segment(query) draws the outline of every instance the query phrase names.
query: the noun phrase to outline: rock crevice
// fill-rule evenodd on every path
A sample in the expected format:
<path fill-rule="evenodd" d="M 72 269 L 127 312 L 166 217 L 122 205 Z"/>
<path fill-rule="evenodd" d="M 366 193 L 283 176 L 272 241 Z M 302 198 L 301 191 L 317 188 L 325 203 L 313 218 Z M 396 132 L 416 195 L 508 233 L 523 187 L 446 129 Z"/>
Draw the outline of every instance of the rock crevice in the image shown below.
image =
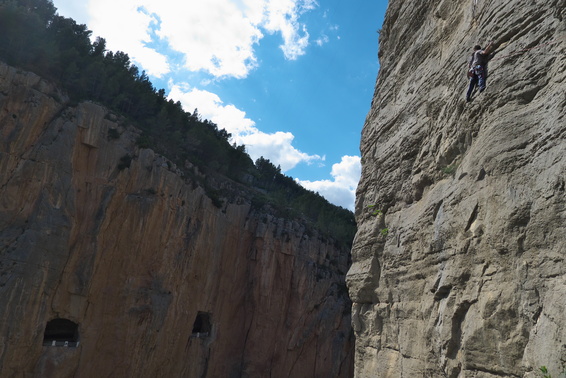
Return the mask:
<path fill-rule="evenodd" d="M 540 366 L 547 366 L 554 376 L 564 371 L 566 346 L 565 302 L 556 299 L 566 294 L 565 241 L 566 201 L 563 184 L 566 173 L 565 115 L 566 97 L 563 86 L 566 70 L 566 3 L 560 0 L 541 3 L 521 0 L 505 2 L 434 0 L 415 3 L 390 0 L 380 37 L 380 67 L 373 101 L 361 135 L 362 175 L 357 192 L 356 215 L 359 228 L 353 246 L 353 263 L 346 278 L 353 303 L 353 325 L 356 335 L 356 377 L 483 376 L 534 377 Z M 474 45 L 494 40 L 496 48 L 490 64 L 487 91 L 475 94 L 472 102 L 465 103 L 467 57 Z"/>

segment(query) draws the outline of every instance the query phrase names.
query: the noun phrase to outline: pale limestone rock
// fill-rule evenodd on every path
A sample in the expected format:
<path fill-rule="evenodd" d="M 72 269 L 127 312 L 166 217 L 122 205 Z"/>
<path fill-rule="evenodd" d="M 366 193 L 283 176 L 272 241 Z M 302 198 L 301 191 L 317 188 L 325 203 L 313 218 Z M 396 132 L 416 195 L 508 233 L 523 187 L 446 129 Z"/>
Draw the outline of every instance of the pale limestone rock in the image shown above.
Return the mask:
<path fill-rule="evenodd" d="M 357 192 L 356 212 L 358 227 L 353 249 L 353 263 L 347 278 L 353 305 L 352 323 L 356 334 L 355 377 L 538 377 L 538 367 L 545 365 L 555 377 L 566 368 L 566 116 L 566 1 L 539 1 L 431 0 L 414 2 L 391 0 L 380 36 L 380 68 L 373 103 L 361 136 L 362 176 Z M 492 38 L 498 47 L 489 65 L 488 89 L 466 104 L 466 60 L 474 44 L 484 44 Z"/>

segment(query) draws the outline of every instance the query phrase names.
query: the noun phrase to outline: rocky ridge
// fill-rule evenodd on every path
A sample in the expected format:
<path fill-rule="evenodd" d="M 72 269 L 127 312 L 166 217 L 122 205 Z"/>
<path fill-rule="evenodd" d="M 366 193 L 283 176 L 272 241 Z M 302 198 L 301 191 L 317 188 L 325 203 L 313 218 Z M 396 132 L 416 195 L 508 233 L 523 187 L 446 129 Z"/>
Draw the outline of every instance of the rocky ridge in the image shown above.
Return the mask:
<path fill-rule="evenodd" d="M 356 336 L 355 377 L 536 377 L 543 365 L 556 377 L 566 368 L 566 198 L 565 194 L 566 160 L 566 2 L 562 0 L 540 1 L 431 0 L 414 2 L 391 0 L 380 35 L 380 66 L 373 102 L 362 133 L 362 176 L 357 192 L 356 215 L 359 229 L 353 246 L 353 264 L 346 278 L 353 303 L 353 324 Z M 488 88 L 470 103 L 465 102 L 467 59 L 474 45 L 487 43 L 492 38 L 497 48 L 489 66 Z"/>
<path fill-rule="evenodd" d="M 198 183 L 183 176 L 173 163 L 149 150 L 136 147 L 139 131 L 123 118 L 90 101 L 73 105 L 60 90 L 36 75 L 0 63 L 0 298 L 0 376 L 70 377 L 133 376 L 158 377 L 276 377 L 351 376 L 353 368 L 353 338 L 350 322 L 350 305 L 344 280 L 349 261 L 349 252 L 298 219 L 283 219 L 272 215 L 264 208 L 253 208 L 248 195 L 234 183 L 220 180 L 216 183 L 233 195 L 218 209 Z"/>

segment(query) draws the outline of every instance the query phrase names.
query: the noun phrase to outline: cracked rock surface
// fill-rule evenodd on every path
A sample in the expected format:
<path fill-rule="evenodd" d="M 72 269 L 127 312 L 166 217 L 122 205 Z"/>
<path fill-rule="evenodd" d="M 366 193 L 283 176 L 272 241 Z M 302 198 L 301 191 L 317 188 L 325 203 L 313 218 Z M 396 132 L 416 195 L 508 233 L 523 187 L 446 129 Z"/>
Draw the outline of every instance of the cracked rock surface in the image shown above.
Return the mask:
<path fill-rule="evenodd" d="M 564 0 L 545 1 L 427 0 L 415 2 L 390 0 L 380 38 L 380 67 L 373 102 L 361 135 L 362 175 L 357 191 L 356 215 L 359 226 L 353 249 L 353 264 L 346 277 L 353 304 L 352 322 L 356 336 L 355 377 L 536 377 L 543 365 L 556 377 L 566 368 L 566 4 Z M 490 63 L 487 91 L 475 94 L 472 102 L 465 103 L 467 57 L 475 44 L 483 45 L 492 39 L 497 47 Z"/>

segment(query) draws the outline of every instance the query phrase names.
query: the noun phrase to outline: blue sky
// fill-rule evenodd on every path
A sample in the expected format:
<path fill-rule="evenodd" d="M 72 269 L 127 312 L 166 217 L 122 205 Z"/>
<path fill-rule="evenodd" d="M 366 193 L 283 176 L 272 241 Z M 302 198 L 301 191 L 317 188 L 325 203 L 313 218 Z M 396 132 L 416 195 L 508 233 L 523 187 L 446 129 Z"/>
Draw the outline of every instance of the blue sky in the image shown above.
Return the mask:
<path fill-rule="evenodd" d="M 202 117 L 209 119 L 232 134 L 232 141 L 239 145 L 244 144 L 253 160 L 263 155 L 308 189 L 318 192 L 331 202 L 353 210 L 355 190 L 360 174 L 359 142 L 361 130 L 370 105 L 378 70 L 377 49 L 378 36 L 387 4 L 387 0 L 184 0 L 53 0 L 59 14 L 85 24 L 97 36 L 105 37 L 109 51 L 126 51 L 133 63 L 146 72 L 157 89 L 164 88 L 169 97 L 182 103 L 186 110 L 191 112 L 197 107 Z"/>

